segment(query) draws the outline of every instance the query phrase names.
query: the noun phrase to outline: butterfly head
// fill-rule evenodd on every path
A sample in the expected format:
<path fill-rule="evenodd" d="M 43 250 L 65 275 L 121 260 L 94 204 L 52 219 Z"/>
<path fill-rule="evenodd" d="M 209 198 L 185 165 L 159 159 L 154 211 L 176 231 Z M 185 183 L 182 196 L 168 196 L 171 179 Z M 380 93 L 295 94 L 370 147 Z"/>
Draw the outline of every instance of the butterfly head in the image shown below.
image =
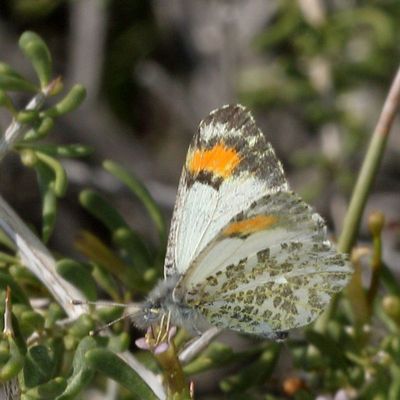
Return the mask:
<path fill-rule="evenodd" d="M 160 281 L 150 293 L 145 301 L 141 303 L 137 311 L 132 314 L 133 323 L 140 329 L 145 329 L 152 325 L 156 325 L 161 321 L 162 317 L 168 314 L 170 306 L 173 302 L 172 297 L 172 291 L 176 284 L 177 278 Z"/>
<path fill-rule="evenodd" d="M 141 303 L 135 312 L 131 314 L 132 319 L 135 325 L 140 329 L 146 329 L 152 325 L 157 325 L 160 321 L 164 313 L 165 313 L 159 301 L 152 301 L 148 299 L 146 302 Z"/>
<path fill-rule="evenodd" d="M 140 329 L 144 330 L 151 326 L 163 324 L 163 320 L 168 320 L 171 325 L 183 327 L 191 333 L 198 334 L 209 328 L 209 324 L 201 313 L 195 309 L 186 305 L 178 296 L 173 295 L 174 290 L 180 277 L 176 276 L 172 276 L 160 281 L 150 293 L 147 298 L 132 315 L 133 323 Z"/>
<path fill-rule="evenodd" d="M 163 313 L 163 308 L 162 310 L 161 303 L 157 300 L 153 302 L 149 301 L 145 303 L 144 304 L 142 310 L 142 315 L 143 321 L 147 323 L 147 325 L 150 325 L 159 321 L 160 320 Z"/>

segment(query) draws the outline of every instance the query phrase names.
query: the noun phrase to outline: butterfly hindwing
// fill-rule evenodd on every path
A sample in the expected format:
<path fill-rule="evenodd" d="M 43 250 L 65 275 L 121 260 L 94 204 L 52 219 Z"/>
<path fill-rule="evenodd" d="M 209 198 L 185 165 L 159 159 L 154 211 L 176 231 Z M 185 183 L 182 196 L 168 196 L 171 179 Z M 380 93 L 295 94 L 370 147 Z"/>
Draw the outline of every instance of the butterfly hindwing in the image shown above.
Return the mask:
<path fill-rule="evenodd" d="M 190 145 L 180 181 L 170 232 L 164 269 L 166 277 L 177 274 L 183 274 L 193 261 L 218 233 L 236 214 L 249 207 L 251 203 L 265 195 L 280 190 L 287 190 L 288 186 L 280 163 L 277 159 L 271 146 L 257 127 L 250 113 L 240 105 L 229 105 L 214 111 L 200 123 L 199 129 Z"/>
<path fill-rule="evenodd" d="M 305 325 L 313 321 L 323 310 L 333 295 L 343 288 L 350 276 L 350 270 L 345 255 L 338 254 L 326 237 L 325 223 L 311 208 L 292 192 L 280 190 L 274 193 L 265 195 L 252 203 L 249 207 L 232 218 L 220 230 L 214 239 L 199 255 L 181 278 L 174 292 L 174 298 L 200 311 L 212 325 L 264 336 L 270 336 L 274 333 Z"/>

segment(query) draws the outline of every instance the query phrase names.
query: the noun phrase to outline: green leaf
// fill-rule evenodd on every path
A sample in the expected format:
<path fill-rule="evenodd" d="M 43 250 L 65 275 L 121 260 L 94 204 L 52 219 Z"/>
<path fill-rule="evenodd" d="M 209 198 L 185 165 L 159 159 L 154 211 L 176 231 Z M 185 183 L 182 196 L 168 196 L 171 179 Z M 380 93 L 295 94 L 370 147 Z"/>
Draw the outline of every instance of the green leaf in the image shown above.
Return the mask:
<path fill-rule="evenodd" d="M 22 78 L 22 76 L 17 72 L 8 64 L 0 61 L 0 75 L 8 75 L 20 78 Z"/>
<path fill-rule="evenodd" d="M 109 350 L 110 350 L 114 352 L 121 352 L 126 351 L 129 347 L 130 341 L 130 337 L 128 333 L 126 332 L 122 332 L 122 333 L 118 335 L 114 335 L 110 337 L 108 345 Z"/>
<path fill-rule="evenodd" d="M 110 173 L 122 182 L 135 194 L 145 207 L 147 210 L 157 229 L 159 235 L 161 248 L 165 245 L 167 236 L 165 220 L 163 215 L 160 209 L 143 184 L 135 177 L 119 165 L 109 160 L 103 162 L 103 167 Z"/>
<path fill-rule="evenodd" d="M 21 49 L 27 58 L 31 61 L 39 79 L 42 88 L 45 88 L 49 83 L 51 79 L 52 73 L 52 61 L 51 56 L 49 50 L 47 46 L 40 36 L 33 32 L 27 31 L 21 35 L 19 41 L 19 45 Z"/>
<path fill-rule="evenodd" d="M 94 372 L 87 364 L 85 359 L 85 355 L 88 351 L 97 347 L 96 341 L 91 337 L 86 337 L 82 339 L 77 348 L 74 356 L 73 365 L 73 370 L 72 374 L 68 380 L 66 389 L 61 395 L 56 398 L 56 400 L 71 400 L 76 399 L 77 395 L 90 383 L 93 377 Z"/>
<path fill-rule="evenodd" d="M 112 275 L 99 263 L 92 262 L 93 267 L 93 271 L 92 273 L 93 277 L 102 290 L 103 290 L 115 301 L 120 301 L 121 297 L 119 291 L 119 287 L 116 282 Z"/>
<path fill-rule="evenodd" d="M 134 370 L 119 357 L 108 350 L 100 348 L 88 351 L 85 357 L 88 364 L 94 369 L 119 383 L 127 389 L 134 395 L 134 399 L 147 400 L 156 400 L 157 398 L 153 391 L 151 389 Z"/>
<path fill-rule="evenodd" d="M 45 328 L 51 328 L 55 325 L 58 320 L 66 316 L 63 310 L 60 306 L 59 304 L 52 302 L 54 303 L 51 303 L 45 316 L 46 316 Z"/>
<path fill-rule="evenodd" d="M 122 251 L 129 259 L 138 271 L 142 271 L 149 267 L 154 263 L 145 244 L 138 234 L 127 227 L 121 227 L 113 232 L 113 241 Z"/>
<path fill-rule="evenodd" d="M 17 344 L 14 338 L 10 335 L 3 340 L 8 340 L 8 347 L 9 357 L 6 363 L 0 367 L 0 383 L 11 379 L 16 376 L 23 367 L 25 358 Z"/>
<path fill-rule="evenodd" d="M 400 287 L 398 281 L 392 272 L 388 267 L 387 265 L 383 264 L 380 272 L 381 274 L 381 280 L 383 285 L 389 293 L 395 295 L 400 296 Z"/>
<path fill-rule="evenodd" d="M 46 400 L 53 400 L 57 396 L 62 393 L 65 389 L 67 384 L 65 378 L 61 377 L 57 377 L 52 379 L 47 382 L 26 391 L 26 396 L 31 396 L 35 399 Z"/>
<path fill-rule="evenodd" d="M 203 352 L 194 360 L 188 364 L 184 366 L 184 371 L 186 375 L 191 375 L 199 373 L 207 370 L 211 368 L 216 368 L 220 367 L 233 360 L 235 360 L 235 356 L 233 352 L 231 347 L 222 343 L 216 342 L 210 344 L 208 348 Z"/>
<path fill-rule="evenodd" d="M 129 228 L 123 218 L 114 207 L 113 207 L 102 197 L 94 191 L 90 190 L 85 190 L 80 193 L 79 199 L 82 206 L 103 223 L 113 234 L 113 239 L 116 244 L 126 251 L 134 266 L 141 267 L 136 270 L 141 270 L 150 265 L 150 256 L 145 244 L 137 234 Z"/>
<path fill-rule="evenodd" d="M 17 257 L 9 254 L 3 253 L 5 252 L 0 252 L 0 261 L 10 264 L 17 264 L 18 262 L 18 261 Z"/>
<path fill-rule="evenodd" d="M 10 356 L 10 347 L 7 338 L 3 337 L 1 337 L 0 342 L 0 365 L 1 367 L 6 363 Z"/>
<path fill-rule="evenodd" d="M 54 190 L 51 186 L 48 186 L 48 190 L 43 194 L 42 217 L 42 236 L 44 243 L 47 243 L 54 229 L 55 224 L 56 220 L 57 210 L 57 197 Z"/>
<path fill-rule="evenodd" d="M 0 229 L 0 244 L 13 251 L 17 250 L 16 249 L 15 245 L 11 239 L 6 235 L 4 231 Z"/>
<path fill-rule="evenodd" d="M 25 293 L 14 280 L 11 276 L 5 273 L 1 272 L 0 273 L 0 289 L 4 290 L 5 291 L 7 287 L 8 286 L 9 286 L 11 290 L 11 295 L 14 303 L 15 302 L 19 302 L 23 303 L 27 305 L 31 305 L 30 304 L 29 300 Z"/>
<path fill-rule="evenodd" d="M 51 17 L 52 13 L 59 7 L 63 0 L 37 0 L 33 1 L 29 0 L 19 0 L 12 3 L 12 10 L 13 18 L 19 21 L 25 21 L 24 24 L 28 21 L 32 24 L 39 23 L 40 25 L 40 21 L 48 21 Z"/>
<path fill-rule="evenodd" d="M 15 260 L 14 264 L 9 267 L 9 274 L 13 277 L 15 281 L 19 282 L 20 285 L 25 287 L 29 286 L 35 290 L 39 290 L 42 288 L 42 284 L 40 280 L 29 270 L 25 267 L 21 265 Z M 1 255 L 0 258 L 1 260 Z"/>
<path fill-rule="evenodd" d="M 391 374 L 391 383 L 388 395 L 389 400 L 390 399 L 399 399 L 400 397 L 400 369 L 398 365 L 393 365 L 390 370 Z"/>
<path fill-rule="evenodd" d="M 23 142 L 30 142 L 38 140 L 43 138 L 46 137 L 49 132 L 54 126 L 54 119 L 50 117 L 46 117 L 42 118 L 38 127 L 30 130 L 26 133 L 22 142 L 19 142 L 17 146 L 27 145 L 28 144 Z"/>
<path fill-rule="evenodd" d="M 298 8 L 294 5 L 284 10 L 278 10 L 279 14 L 278 19 L 269 29 L 263 30 L 261 34 L 257 37 L 254 44 L 257 48 L 261 49 L 268 48 L 281 45 L 284 41 L 295 36 L 301 22 L 301 14 Z"/>
<path fill-rule="evenodd" d="M 19 320 L 20 328 L 21 332 L 23 332 L 26 337 L 31 335 L 35 331 L 39 331 L 43 330 L 45 321 L 43 316 L 32 310 L 28 310 L 21 313 Z"/>
<path fill-rule="evenodd" d="M 57 197 L 63 197 L 67 189 L 68 182 L 66 173 L 63 167 L 59 161 L 52 157 L 46 154 L 36 150 L 36 154 L 39 160 L 40 160 L 49 167 L 52 171 L 54 175 L 54 191 Z"/>
<path fill-rule="evenodd" d="M 54 187 L 53 183 L 54 177 L 53 171 L 48 167 L 48 165 L 40 161 L 34 165 L 36 172 L 40 191 L 42 199 L 42 237 L 44 242 L 47 242 L 51 235 L 53 231 L 55 225 L 57 212 L 57 198 Z"/>
<path fill-rule="evenodd" d="M 29 388 L 32 388 L 38 385 L 46 382 L 53 378 L 55 364 L 51 354 L 50 355 L 48 347 L 41 345 L 37 345 L 30 348 L 27 353 L 25 365 L 23 369 L 25 386 Z"/>
<path fill-rule="evenodd" d="M 305 333 L 307 340 L 318 349 L 324 359 L 324 363 L 329 361 L 333 365 L 338 367 L 342 369 L 346 368 L 346 359 L 343 353 L 339 350 L 340 344 L 336 342 L 329 336 L 325 334 L 322 334 L 314 330 L 307 330 Z"/>
<path fill-rule="evenodd" d="M 229 393 L 242 391 L 253 386 L 263 384 L 271 375 L 277 362 L 279 355 L 281 346 L 276 343 L 272 343 L 269 348 L 264 351 L 254 363 L 243 369 L 238 373 L 222 380 L 220 383 L 220 388 L 225 392 Z"/>
<path fill-rule="evenodd" d="M 57 262 L 56 269 L 59 274 L 65 279 L 81 291 L 85 296 L 89 300 L 93 301 L 97 299 L 97 291 L 96 284 L 88 267 L 80 263 L 70 259 L 62 259 Z"/>
<path fill-rule="evenodd" d="M 76 338 L 82 338 L 90 334 L 91 331 L 95 328 L 95 324 L 91 315 L 85 314 L 83 314 L 78 317 L 70 327 L 69 330 L 70 335 Z"/>
<path fill-rule="evenodd" d="M 93 149 L 87 146 L 82 145 L 78 144 L 62 145 L 42 144 L 44 143 L 37 144 L 31 143 L 25 143 L 23 142 L 14 147 L 18 148 L 28 148 L 37 151 L 39 151 L 53 157 L 68 157 L 72 158 L 77 157 L 85 157 L 93 153 Z"/>
<path fill-rule="evenodd" d="M 368 379 L 359 389 L 357 394 L 357 398 L 362 399 L 385 400 L 397 400 L 396 396 L 395 398 L 388 397 L 391 384 L 391 378 L 389 373 L 388 368 L 379 368 L 374 370 L 374 379 Z"/>
<path fill-rule="evenodd" d="M 0 107 L 4 107 L 14 115 L 16 114 L 16 110 L 14 106 L 13 102 L 11 99 L 4 90 L 0 90 Z"/>
<path fill-rule="evenodd" d="M 123 218 L 114 207 L 113 207 L 102 197 L 96 192 L 88 189 L 81 192 L 79 196 L 79 200 L 82 206 L 87 210 L 95 217 L 99 220 L 111 231 L 113 231 L 121 227 L 126 227 L 127 225 Z"/>
<path fill-rule="evenodd" d="M 23 165 L 29 168 L 32 168 L 36 166 L 38 162 L 38 158 L 35 152 L 30 149 L 24 149 L 19 152 L 21 161 Z"/>
<path fill-rule="evenodd" d="M 122 317 L 124 310 L 124 308 L 119 306 L 110 306 L 112 305 L 105 307 L 100 307 L 96 309 L 96 314 L 98 318 L 98 320 L 102 322 L 103 324 L 107 324 L 115 321 L 121 317 Z"/>
<path fill-rule="evenodd" d="M 86 89 L 81 85 L 74 85 L 65 97 L 58 103 L 54 106 L 42 112 L 41 115 L 48 117 L 57 117 L 63 115 L 72 111 L 79 107 L 81 103 L 82 103 L 86 96 Z"/>
<path fill-rule="evenodd" d="M 146 291 L 146 287 L 143 287 L 142 281 L 136 272 L 131 268 L 118 256 L 104 243 L 99 238 L 88 232 L 82 232 L 76 243 L 76 247 L 90 260 L 100 265 L 108 270 L 111 274 L 117 276 L 128 288 L 138 291 Z"/>
<path fill-rule="evenodd" d="M 36 92 L 37 90 L 36 86 L 22 78 L 23 77 L 17 77 L 0 73 L 0 89 L 4 90 L 5 91 L 17 91 L 32 92 Z"/>
<path fill-rule="evenodd" d="M 38 121 L 39 117 L 38 112 L 37 110 L 20 110 L 15 117 L 16 121 L 22 124 L 33 124 Z"/>

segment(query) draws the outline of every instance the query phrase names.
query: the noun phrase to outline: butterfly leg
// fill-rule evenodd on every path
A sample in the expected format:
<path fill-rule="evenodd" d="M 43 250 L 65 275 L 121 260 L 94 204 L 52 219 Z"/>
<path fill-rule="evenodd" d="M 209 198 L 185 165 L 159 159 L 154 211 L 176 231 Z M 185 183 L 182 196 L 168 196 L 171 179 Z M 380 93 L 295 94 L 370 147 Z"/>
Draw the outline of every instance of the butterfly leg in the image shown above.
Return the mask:
<path fill-rule="evenodd" d="M 165 315 L 164 313 L 161 317 L 160 323 L 158 327 L 157 335 L 156 340 L 156 344 L 162 343 L 161 342 L 164 330 L 165 319 Z"/>
<path fill-rule="evenodd" d="M 168 336 L 171 326 L 171 313 L 170 310 L 167 314 L 163 314 L 161 318 L 157 333 L 156 342 L 157 345 L 167 340 Z"/>
<path fill-rule="evenodd" d="M 278 342 L 282 342 L 286 340 L 288 338 L 289 334 L 289 332 L 287 331 L 277 331 L 273 333 L 272 333 L 270 337 L 269 338 Z"/>
<path fill-rule="evenodd" d="M 164 327 L 162 336 L 160 340 L 160 342 L 163 342 L 167 340 L 171 326 L 171 313 L 169 310 L 166 319 L 165 327 Z"/>

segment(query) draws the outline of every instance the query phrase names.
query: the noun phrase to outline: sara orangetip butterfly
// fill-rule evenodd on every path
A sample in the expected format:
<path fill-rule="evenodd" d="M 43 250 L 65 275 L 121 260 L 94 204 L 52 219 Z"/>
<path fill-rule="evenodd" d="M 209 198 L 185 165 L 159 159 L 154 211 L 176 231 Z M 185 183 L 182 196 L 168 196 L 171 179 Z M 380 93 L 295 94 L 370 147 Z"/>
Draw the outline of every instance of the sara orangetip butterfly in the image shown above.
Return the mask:
<path fill-rule="evenodd" d="M 306 325 L 317 318 L 327 305 L 333 295 L 341 290 L 348 282 L 351 272 L 346 256 L 337 252 L 326 238 L 326 226 L 322 218 L 296 194 L 290 190 L 280 163 L 249 112 L 242 105 L 228 105 L 211 112 L 201 123 L 189 148 L 179 185 L 169 238 L 164 268 L 165 279 L 156 286 L 133 318 L 138 327 L 147 327 L 160 321 L 163 315 L 169 315 L 172 324 L 184 327 L 192 333 L 200 333 L 212 326 L 253 334 L 269 338 L 282 338 L 289 329 Z"/>

